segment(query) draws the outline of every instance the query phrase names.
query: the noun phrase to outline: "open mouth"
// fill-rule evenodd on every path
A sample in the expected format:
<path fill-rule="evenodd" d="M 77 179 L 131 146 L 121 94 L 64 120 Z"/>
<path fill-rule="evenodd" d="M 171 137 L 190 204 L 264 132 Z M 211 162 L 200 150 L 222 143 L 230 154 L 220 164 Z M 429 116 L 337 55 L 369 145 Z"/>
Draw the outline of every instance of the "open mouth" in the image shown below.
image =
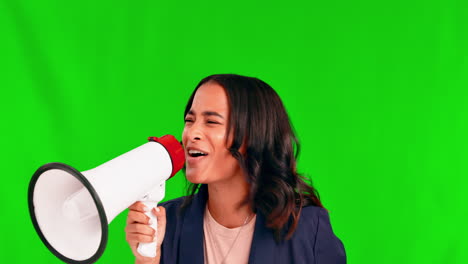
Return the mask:
<path fill-rule="evenodd" d="M 200 157 L 207 156 L 208 154 L 201 151 L 195 150 L 189 150 L 188 153 L 190 157 Z"/>

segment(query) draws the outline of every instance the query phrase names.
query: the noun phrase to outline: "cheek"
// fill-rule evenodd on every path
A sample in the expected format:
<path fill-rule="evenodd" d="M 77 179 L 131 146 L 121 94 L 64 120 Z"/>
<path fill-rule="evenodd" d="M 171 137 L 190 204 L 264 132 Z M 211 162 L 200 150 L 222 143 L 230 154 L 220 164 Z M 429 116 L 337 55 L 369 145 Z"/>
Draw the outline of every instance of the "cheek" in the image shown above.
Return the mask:
<path fill-rule="evenodd" d="M 223 145 L 218 148 L 217 155 L 217 163 L 219 164 L 223 164 L 223 167 L 230 168 L 232 168 L 234 164 L 237 164 L 237 161 L 232 155 L 228 148 L 224 143 L 225 138 L 223 137 L 222 139 Z"/>
<path fill-rule="evenodd" d="M 222 163 L 224 164 L 228 162 L 231 163 L 233 159 L 234 160 L 235 160 L 228 149 L 231 146 L 226 144 L 226 135 L 224 129 L 221 129 L 211 134 L 211 138 L 213 145 L 215 149 L 217 163 L 221 162 Z"/>
<path fill-rule="evenodd" d="M 229 146 L 226 145 L 226 132 L 224 128 L 220 128 L 215 131 L 211 135 L 212 140 L 217 143 L 216 144 L 218 149 L 227 149 Z"/>

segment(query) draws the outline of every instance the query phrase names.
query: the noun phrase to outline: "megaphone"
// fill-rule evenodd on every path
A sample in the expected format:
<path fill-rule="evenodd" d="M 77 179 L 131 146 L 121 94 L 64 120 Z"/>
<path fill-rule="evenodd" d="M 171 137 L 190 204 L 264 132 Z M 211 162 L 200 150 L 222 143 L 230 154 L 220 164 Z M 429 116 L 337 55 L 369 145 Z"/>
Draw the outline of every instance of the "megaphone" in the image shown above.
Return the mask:
<path fill-rule="evenodd" d="M 49 163 L 42 166 L 34 173 L 29 185 L 28 195 L 29 211 L 34 227 L 42 241 L 52 253 L 66 263 L 75 264 L 85 264 L 94 263 L 102 255 L 107 243 L 108 233 L 108 224 L 121 212 L 137 201 L 142 201 L 146 207 L 153 209 L 163 199 L 165 191 L 165 181 L 174 175 L 183 167 L 185 155 L 182 146 L 171 134 L 159 138 L 150 137 L 148 142 L 93 169 L 81 172 L 70 166 L 62 163 Z M 156 242 L 139 244 L 138 251 L 142 256 L 156 257 Z M 156 218 L 150 211 L 146 213 L 153 221 L 151 226 L 156 230 Z"/>

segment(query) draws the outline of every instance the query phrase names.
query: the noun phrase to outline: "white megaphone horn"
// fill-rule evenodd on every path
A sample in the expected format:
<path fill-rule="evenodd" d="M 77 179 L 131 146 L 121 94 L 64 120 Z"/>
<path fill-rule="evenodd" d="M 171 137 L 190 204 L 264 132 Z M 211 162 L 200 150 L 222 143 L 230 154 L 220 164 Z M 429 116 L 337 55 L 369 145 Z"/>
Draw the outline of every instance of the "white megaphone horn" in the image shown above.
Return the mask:
<path fill-rule="evenodd" d="M 121 212 L 137 201 L 142 201 L 149 210 L 146 214 L 152 219 L 152 227 L 156 230 L 157 225 L 155 216 L 150 211 L 164 198 L 165 186 L 165 181 L 174 175 L 183 167 L 185 160 L 184 150 L 176 138 L 170 135 L 166 135 L 160 138 L 150 137 L 148 142 L 93 169 L 81 172 L 70 166 L 62 163 L 49 163 L 42 166 L 35 172 L 30 182 L 28 193 L 29 212 L 34 226 L 40 238 L 50 251 L 64 262 L 74 264 L 85 264 L 94 263 L 102 255 L 107 243 L 108 233 L 108 224 Z M 142 256 L 156 257 L 156 242 L 139 244 L 138 251 Z"/>

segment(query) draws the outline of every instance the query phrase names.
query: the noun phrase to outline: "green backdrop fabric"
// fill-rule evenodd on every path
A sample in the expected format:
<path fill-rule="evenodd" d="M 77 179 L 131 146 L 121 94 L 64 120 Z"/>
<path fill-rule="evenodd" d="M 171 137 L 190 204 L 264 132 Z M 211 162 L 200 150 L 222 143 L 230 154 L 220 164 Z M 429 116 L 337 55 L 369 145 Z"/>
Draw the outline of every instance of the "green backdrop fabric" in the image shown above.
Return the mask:
<path fill-rule="evenodd" d="M 183 127 L 183 109 L 191 92 L 200 79 L 213 73 L 234 73 L 258 77 L 273 86 L 283 99 L 302 144 L 299 170 L 313 180 L 330 215 L 334 231 L 343 240 L 350 264 L 468 263 L 467 216 L 468 136 L 468 10 L 465 1 L 344 1 L 185 1 L 62 1 L 0 0 L 1 164 L 1 202 L 0 263 L 61 263 L 41 242 L 31 223 L 27 205 L 27 188 L 32 175 L 39 166 L 49 162 L 64 162 L 82 171 L 92 168 L 144 143 L 148 136 L 175 135 L 180 139 Z M 123 212 L 110 224 L 108 245 L 99 263 L 133 263 L 133 257 L 125 239 L 124 227 L 127 213 Z M 186 184 L 183 173 L 179 173 L 167 183 L 166 199 L 183 196 Z"/>

